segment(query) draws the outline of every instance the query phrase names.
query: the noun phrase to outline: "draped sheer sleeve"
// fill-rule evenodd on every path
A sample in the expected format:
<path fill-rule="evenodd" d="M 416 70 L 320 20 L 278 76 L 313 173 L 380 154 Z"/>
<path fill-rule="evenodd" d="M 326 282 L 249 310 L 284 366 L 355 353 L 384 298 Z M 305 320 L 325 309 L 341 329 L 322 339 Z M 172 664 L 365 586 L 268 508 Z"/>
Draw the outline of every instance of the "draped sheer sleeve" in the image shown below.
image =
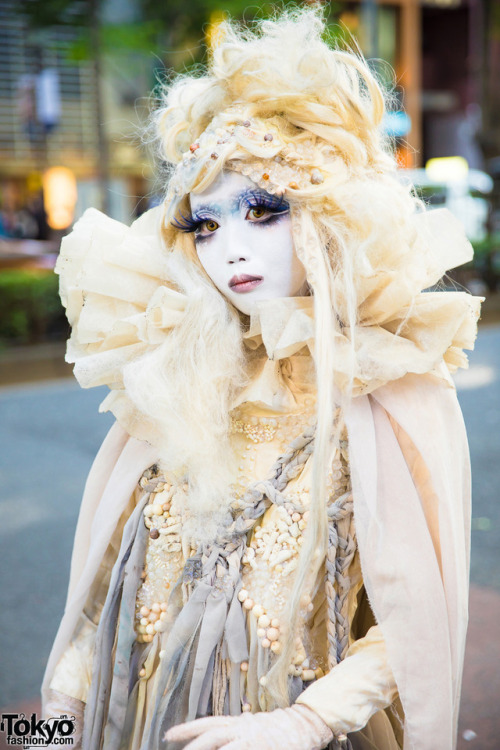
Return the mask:
<path fill-rule="evenodd" d="M 351 466 L 356 526 L 364 583 L 375 617 L 385 641 L 388 660 L 393 673 L 406 717 L 405 736 L 408 746 L 452 748 L 455 740 L 467 619 L 470 515 L 470 473 L 468 449 L 463 420 L 453 385 L 443 377 L 409 374 L 400 380 L 353 400 L 347 419 L 351 452 Z"/>

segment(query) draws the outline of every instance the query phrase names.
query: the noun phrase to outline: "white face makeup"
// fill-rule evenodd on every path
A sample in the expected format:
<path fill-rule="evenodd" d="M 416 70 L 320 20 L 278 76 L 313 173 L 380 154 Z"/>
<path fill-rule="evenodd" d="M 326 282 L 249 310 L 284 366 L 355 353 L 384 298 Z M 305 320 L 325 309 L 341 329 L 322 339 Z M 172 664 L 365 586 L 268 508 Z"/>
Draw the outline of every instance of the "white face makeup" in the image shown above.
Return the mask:
<path fill-rule="evenodd" d="M 248 315 L 253 311 L 256 302 L 281 297 L 299 296 L 305 294 L 307 287 L 305 269 L 297 257 L 293 245 L 289 207 L 285 200 L 270 194 L 258 187 L 247 177 L 235 172 L 224 172 L 208 189 L 201 193 L 190 195 L 191 217 L 181 219 L 177 224 L 183 231 L 194 231 L 197 253 L 202 266 L 220 292 L 239 310 Z"/>

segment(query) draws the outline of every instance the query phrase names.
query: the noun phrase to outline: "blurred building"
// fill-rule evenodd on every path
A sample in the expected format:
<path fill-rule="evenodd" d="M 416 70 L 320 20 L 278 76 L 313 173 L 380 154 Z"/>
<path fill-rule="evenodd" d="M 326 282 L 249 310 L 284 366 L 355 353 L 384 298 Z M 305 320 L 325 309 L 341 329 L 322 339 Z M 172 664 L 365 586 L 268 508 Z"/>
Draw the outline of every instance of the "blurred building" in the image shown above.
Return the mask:
<path fill-rule="evenodd" d="M 95 49 L 82 51 L 82 28 L 75 20 L 33 31 L 22 11 L 28 0 L 0 0 L 0 212 L 8 217 L 19 205 L 28 205 L 28 214 L 20 222 L 20 233 L 37 222 L 43 234 L 40 204 L 41 175 L 48 167 L 63 166 L 71 169 L 77 181 L 76 217 L 89 205 L 101 206 L 114 217 L 127 222 L 148 204 L 144 197 L 152 190 L 150 160 L 141 143 L 141 123 L 145 121 L 148 105 L 147 94 L 155 84 L 154 67 L 162 63 L 150 52 L 126 45 L 100 55 L 101 66 L 97 71 Z M 463 156 L 474 168 L 484 168 L 500 151 L 500 19 L 500 1 L 491 0 L 331 0 L 331 17 L 358 37 L 367 57 L 381 58 L 389 64 L 377 63 L 379 74 L 391 81 L 394 69 L 396 75 L 395 102 L 396 117 L 391 120 L 402 166 L 418 167 L 434 156 Z M 103 30 L 125 22 L 142 28 L 137 0 L 102 0 L 101 5 Z M 106 206 L 102 200 L 104 182 Z M 78 0 L 68 4 L 78 7 Z"/>
<path fill-rule="evenodd" d="M 83 49 L 82 25 L 68 23 L 37 29 L 31 28 L 18 0 L 0 0 L 0 207 L 4 224 L 13 214 L 33 213 L 40 198 L 43 174 L 49 167 L 64 166 L 73 171 L 77 184 L 76 218 L 90 205 L 105 208 L 115 218 L 129 222 L 134 213 L 146 207 L 137 204 L 150 188 L 148 181 L 151 168 L 147 152 L 141 145 L 142 130 L 148 107 L 147 95 L 155 83 L 153 56 L 144 52 L 103 54 L 99 77 L 102 105 L 99 113 L 97 101 L 97 84 L 94 55 Z M 20 227 L 14 230 L 14 236 L 36 236 L 32 227 Z M 102 205 L 100 182 L 104 173 L 106 185 L 106 206 Z M 98 122 L 104 142 L 104 150 L 100 147 Z M 0 226 L 0 235 L 10 234 Z"/>
<path fill-rule="evenodd" d="M 395 94 L 411 119 L 411 130 L 399 140 L 401 163 L 411 167 L 423 166 L 430 158 L 441 156 L 464 156 L 472 168 L 486 168 L 489 160 L 500 153 L 500 15 L 500 2 L 496 0 L 353 0 L 337 3 L 337 18 L 359 39 L 367 57 L 379 57 L 389 62 L 395 72 L 397 85 Z"/>

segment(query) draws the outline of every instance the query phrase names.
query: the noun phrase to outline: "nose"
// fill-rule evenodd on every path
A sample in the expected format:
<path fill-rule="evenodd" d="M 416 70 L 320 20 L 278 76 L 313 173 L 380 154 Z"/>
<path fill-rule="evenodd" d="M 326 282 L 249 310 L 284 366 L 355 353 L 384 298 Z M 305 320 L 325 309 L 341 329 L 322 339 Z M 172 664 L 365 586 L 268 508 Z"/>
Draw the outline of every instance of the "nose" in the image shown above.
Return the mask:
<path fill-rule="evenodd" d="M 225 238 L 225 259 L 226 263 L 231 265 L 236 263 L 249 261 L 251 257 L 251 247 L 245 232 L 238 221 L 229 221 L 226 226 Z"/>

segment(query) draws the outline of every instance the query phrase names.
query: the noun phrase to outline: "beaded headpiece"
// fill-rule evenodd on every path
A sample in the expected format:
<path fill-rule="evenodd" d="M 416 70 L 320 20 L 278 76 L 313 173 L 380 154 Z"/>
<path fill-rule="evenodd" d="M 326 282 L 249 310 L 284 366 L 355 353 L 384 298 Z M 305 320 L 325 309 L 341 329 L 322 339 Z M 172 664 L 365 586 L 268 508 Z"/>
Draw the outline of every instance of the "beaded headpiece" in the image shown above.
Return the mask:
<path fill-rule="evenodd" d="M 284 127 L 278 127 L 274 121 L 257 117 L 247 117 L 241 108 L 231 107 L 214 117 L 209 125 L 182 155 L 181 160 L 174 171 L 169 182 L 167 197 L 171 214 L 185 195 L 192 191 L 201 191 L 206 187 L 207 181 L 223 167 L 247 176 L 260 187 L 272 194 L 301 193 L 325 182 L 326 170 L 319 165 L 320 153 L 311 134 L 304 132 L 304 138 L 300 143 L 287 137 Z"/>

